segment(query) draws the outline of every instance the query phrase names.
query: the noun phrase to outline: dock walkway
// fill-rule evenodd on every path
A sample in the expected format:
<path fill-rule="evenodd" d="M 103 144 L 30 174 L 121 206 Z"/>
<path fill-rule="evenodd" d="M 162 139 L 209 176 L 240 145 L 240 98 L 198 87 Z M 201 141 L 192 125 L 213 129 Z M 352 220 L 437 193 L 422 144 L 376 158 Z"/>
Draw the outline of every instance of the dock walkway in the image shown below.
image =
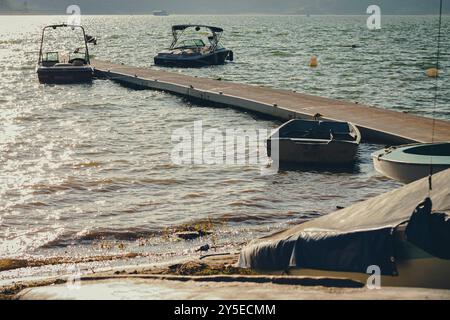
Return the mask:
<path fill-rule="evenodd" d="M 352 122 L 358 126 L 364 140 L 373 142 L 389 144 L 397 144 L 419 142 L 431 142 L 432 136 L 433 119 L 410 114 L 370 106 L 309 95 L 287 90 L 275 89 L 198 77 L 156 69 L 129 66 L 98 60 L 91 60 L 92 64 L 98 77 L 108 78 L 123 84 L 130 86 L 165 91 L 207 103 L 225 105 L 258 113 L 284 120 L 295 118 L 312 118 L 316 113 L 320 113 L 324 119 Z M 435 120 L 434 141 L 450 141 L 450 121 Z"/>

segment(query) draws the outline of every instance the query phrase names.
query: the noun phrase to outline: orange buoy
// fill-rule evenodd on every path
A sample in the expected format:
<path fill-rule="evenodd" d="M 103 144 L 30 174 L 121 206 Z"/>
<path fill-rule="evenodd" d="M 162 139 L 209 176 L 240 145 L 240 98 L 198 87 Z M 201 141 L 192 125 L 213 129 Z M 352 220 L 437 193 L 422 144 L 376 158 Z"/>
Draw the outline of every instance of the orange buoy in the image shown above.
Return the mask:
<path fill-rule="evenodd" d="M 426 74 L 428 77 L 432 77 L 434 78 L 438 77 L 439 72 L 437 68 L 430 68 L 426 70 Z"/>
<path fill-rule="evenodd" d="M 310 67 L 317 67 L 318 65 L 318 60 L 316 55 L 312 55 L 310 61 Z"/>

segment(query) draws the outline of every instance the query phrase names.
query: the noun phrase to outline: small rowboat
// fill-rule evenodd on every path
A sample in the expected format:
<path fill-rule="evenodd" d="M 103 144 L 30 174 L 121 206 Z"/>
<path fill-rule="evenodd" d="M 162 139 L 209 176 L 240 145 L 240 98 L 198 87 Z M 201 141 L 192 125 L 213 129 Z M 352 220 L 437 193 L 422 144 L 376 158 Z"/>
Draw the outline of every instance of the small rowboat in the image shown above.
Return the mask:
<path fill-rule="evenodd" d="M 294 163 L 320 165 L 347 165 L 354 162 L 361 137 L 360 133 L 356 126 L 347 122 L 340 122 L 317 120 L 310 120 L 292 119 L 281 126 L 267 139 L 267 153 L 272 159 L 276 159 L 276 153 L 278 153 L 280 163 Z"/>
<path fill-rule="evenodd" d="M 383 175 L 404 183 L 409 183 L 422 178 L 430 174 L 430 165 L 432 174 L 450 168 L 450 142 L 439 143 L 415 144 L 391 147 L 376 151 L 372 155 L 374 166 L 377 171 Z"/>

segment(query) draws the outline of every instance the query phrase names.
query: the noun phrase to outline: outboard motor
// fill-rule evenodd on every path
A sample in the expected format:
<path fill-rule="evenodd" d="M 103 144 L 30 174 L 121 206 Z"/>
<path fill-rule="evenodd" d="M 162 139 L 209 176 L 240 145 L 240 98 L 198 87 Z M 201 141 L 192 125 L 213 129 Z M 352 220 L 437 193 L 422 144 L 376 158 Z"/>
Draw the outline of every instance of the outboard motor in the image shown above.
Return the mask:
<path fill-rule="evenodd" d="M 94 37 L 90 35 L 86 35 L 85 37 L 88 44 L 89 43 L 95 45 L 97 45 L 97 39 Z"/>
<path fill-rule="evenodd" d="M 226 60 L 232 61 L 234 60 L 234 56 L 233 51 L 230 50 L 227 56 Z"/>

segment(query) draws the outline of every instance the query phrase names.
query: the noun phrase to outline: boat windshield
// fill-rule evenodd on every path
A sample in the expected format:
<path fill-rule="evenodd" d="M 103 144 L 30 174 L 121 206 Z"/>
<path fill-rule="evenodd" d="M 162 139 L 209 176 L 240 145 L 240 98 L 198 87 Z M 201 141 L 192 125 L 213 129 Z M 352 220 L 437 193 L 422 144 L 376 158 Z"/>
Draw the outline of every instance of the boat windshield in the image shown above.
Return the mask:
<path fill-rule="evenodd" d="M 205 46 L 205 44 L 202 39 L 185 39 L 187 40 L 180 41 L 174 49 L 178 49 L 197 48 L 201 48 Z"/>
<path fill-rule="evenodd" d="M 57 52 L 46 52 L 43 56 L 42 61 L 45 62 L 51 62 L 58 63 L 59 61 L 59 53 Z"/>

